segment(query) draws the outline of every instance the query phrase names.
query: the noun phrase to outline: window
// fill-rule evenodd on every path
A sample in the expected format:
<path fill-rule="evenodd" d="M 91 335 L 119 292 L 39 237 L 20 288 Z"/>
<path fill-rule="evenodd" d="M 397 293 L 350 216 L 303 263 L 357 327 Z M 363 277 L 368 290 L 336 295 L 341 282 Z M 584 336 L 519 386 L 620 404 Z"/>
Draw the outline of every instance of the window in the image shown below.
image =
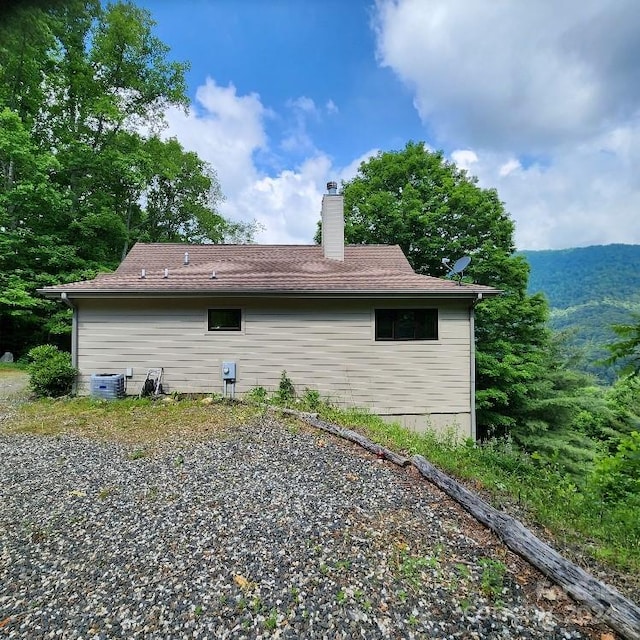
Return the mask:
<path fill-rule="evenodd" d="M 241 331 L 241 309 L 208 309 L 208 331 Z"/>
<path fill-rule="evenodd" d="M 438 340 L 438 314 L 437 309 L 375 309 L 375 340 L 380 341 Z"/>

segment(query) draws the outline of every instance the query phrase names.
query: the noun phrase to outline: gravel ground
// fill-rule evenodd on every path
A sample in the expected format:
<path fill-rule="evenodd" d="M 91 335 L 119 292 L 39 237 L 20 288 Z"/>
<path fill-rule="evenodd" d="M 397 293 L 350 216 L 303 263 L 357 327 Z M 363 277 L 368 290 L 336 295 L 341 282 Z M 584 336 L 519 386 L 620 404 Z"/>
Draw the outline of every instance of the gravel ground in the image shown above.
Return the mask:
<path fill-rule="evenodd" d="M 4 422 L 9 420 L 15 412 L 17 406 L 24 401 L 28 393 L 28 378 L 27 374 L 21 371 L 8 371 L 0 369 L 0 428 Z"/>
<path fill-rule="evenodd" d="M 444 495 L 410 470 L 398 469 L 338 439 L 264 418 L 256 424 L 203 443 L 166 442 L 151 453 L 120 445 L 76 438 L 0 435 L 0 637 L 13 638 L 443 638 L 591 638 L 566 615 L 558 618 L 521 585 L 530 580 L 533 571 Z"/>

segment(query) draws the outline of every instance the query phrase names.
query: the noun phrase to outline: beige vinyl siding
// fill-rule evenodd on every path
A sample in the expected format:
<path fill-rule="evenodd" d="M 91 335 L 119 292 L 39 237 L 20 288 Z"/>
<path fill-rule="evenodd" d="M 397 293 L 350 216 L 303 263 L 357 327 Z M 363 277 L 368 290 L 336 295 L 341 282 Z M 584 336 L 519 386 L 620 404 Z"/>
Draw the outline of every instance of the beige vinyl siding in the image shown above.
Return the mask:
<path fill-rule="evenodd" d="M 222 361 L 236 361 L 238 369 L 236 393 L 241 394 L 256 386 L 263 386 L 270 390 L 276 389 L 283 369 L 301 392 L 308 386 L 342 404 L 365 406 L 380 414 L 468 414 L 470 410 L 470 346 L 468 305 L 464 302 L 368 301 L 225 299 L 176 299 L 159 300 L 78 300 L 78 365 L 81 371 L 81 390 L 88 391 L 90 373 L 119 373 L 131 366 L 135 377 L 128 381 L 128 393 L 138 393 L 148 367 L 164 367 L 164 387 L 166 391 L 206 393 L 222 391 L 221 366 Z M 374 340 L 374 308 L 439 308 L 439 339 L 434 341 L 387 342 Z M 242 331 L 207 331 L 207 308 L 242 308 Z"/>

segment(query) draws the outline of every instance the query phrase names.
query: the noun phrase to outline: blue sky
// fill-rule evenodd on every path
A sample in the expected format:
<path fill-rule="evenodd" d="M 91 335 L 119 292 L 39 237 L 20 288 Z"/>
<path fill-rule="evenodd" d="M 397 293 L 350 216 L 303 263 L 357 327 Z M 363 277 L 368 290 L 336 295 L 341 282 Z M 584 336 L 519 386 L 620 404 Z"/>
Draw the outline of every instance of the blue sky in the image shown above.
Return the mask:
<path fill-rule="evenodd" d="M 310 142 L 327 151 L 337 163 L 348 164 L 358 155 L 375 147 L 383 149 L 403 147 L 410 136 L 425 137 L 419 117 L 412 105 L 412 94 L 390 69 L 380 67 L 375 60 L 375 34 L 371 27 L 374 14 L 372 3 L 359 0 L 341 1 L 322 1 L 190 0 L 180 3 L 170 0 L 147 0 L 139 3 L 150 10 L 157 23 L 157 34 L 171 46 L 173 56 L 180 60 L 188 59 L 191 67 L 188 77 L 192 100 L 198 86 L 209 76 L 222 86 L 233 84 L 240 95 L 257 92 L 263 105 L 273 111 L 266 124 L 276 163 L 282 142 L 300 130 L 300 109 L 295 108 L 296 101 L 303 97 L 312 100 L 319 112 L 305 114 L 304 127 Z M 304 159 L 305 148 L 289 148 L 280 160 L 288 166 L 294 161 Z"/>
<path fill-rule="evenodd" d="M 226 197 L 220 211 L 229 218 L 259 221 L 264 230 L 256 237 L 260 242 L 311 243 L 326 180 L 352 178 L 360 162 L 379 150 L 401 149 L 408 140 L 422 140 L 477 176 L 482 187 L 495 187 L 516 224 L 517 247 L 539 249 L 619 242 L 640 243 L 640 177 L 638 170 L 640 131 L 640 15 L 634 0 L 544 0 L 534 3 L 487 0 L 137 0 L 157 21 L 156 34 L 171 47 L 171 56 L 192 64 L 187 77 L 192 106 L 188 113 L 167 112 L 168 132 L 214 165 Z"/>

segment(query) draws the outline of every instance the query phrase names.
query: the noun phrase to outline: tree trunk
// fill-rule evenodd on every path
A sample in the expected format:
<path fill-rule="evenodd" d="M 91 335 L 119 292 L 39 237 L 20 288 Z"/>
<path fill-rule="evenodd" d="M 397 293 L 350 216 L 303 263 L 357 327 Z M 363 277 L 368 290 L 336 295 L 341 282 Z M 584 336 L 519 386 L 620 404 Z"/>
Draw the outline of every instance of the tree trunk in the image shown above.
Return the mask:
<path fill-rule="evenodd" d="M 131 202 L 131 198 L 129 198 L 127 207 L 126 228 L 126 239 L 124 244 L 122 253 L 121 257 L 121 261 L 123 261 L 128 253 L 130 238 L 131 213 L 131 208 L 132 204 Z"/>

